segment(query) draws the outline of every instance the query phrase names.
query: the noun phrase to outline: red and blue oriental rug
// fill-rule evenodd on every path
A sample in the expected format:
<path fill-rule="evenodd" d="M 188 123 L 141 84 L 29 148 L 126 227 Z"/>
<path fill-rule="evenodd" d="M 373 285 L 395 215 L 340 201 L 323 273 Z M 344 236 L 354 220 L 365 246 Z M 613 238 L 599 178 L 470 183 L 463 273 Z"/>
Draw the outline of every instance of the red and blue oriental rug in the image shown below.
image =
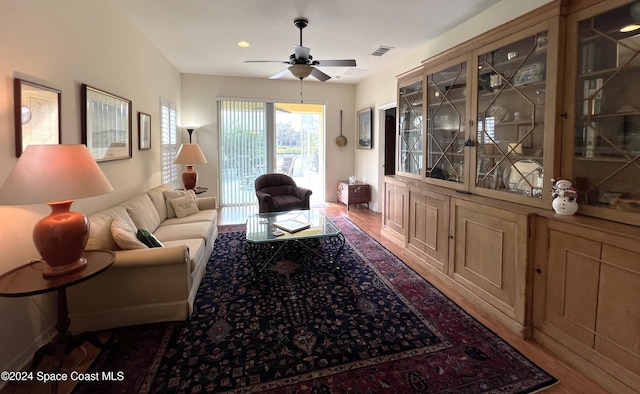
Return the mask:
<path fill-rule="evenodd" d="M 334 218 L 348 240 L 341 256 L 342 274 L 335 274 L 333 266 L 295 248 L 290 248 L 252 283 L 253 272 L 244 252 L 244 228 L 222 227 L 196 300 L 195 311 L 190 321 L 116 329 L 112 338 L 115 345 L 102 351 L 92 367 L 95 371 L 124 370 L 126 381 L 115 383 L 82 384 L 75 392 L 143 392 L 182 393 L 207 392 L 252 393 L 530 393 L 552 385 L 556 380 L 468 314 L 377 242 L 344 217 Z M 330 246 L 317 242 L 308 246 L 321 248 Z"/>

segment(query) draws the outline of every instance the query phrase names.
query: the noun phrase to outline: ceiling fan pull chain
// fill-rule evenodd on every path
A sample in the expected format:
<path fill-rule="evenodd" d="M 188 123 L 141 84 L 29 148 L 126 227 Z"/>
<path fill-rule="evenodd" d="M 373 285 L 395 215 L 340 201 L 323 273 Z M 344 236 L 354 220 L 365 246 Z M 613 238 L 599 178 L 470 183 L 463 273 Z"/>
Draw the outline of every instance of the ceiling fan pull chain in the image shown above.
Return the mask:
<path fill-rule="evenodd" d="M 303 80 L 304 79 L 300 78 L 300 95 L 301 103 L 304 103 L 303 98 Z"/>

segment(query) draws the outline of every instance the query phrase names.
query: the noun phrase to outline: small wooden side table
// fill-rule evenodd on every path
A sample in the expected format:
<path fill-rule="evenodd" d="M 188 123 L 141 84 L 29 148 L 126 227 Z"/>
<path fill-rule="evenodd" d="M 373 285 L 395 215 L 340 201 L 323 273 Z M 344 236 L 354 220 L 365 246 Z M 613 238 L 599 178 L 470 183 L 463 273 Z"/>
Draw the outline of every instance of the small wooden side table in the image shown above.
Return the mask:
<path fill-rule="evenodd" d="M 11 297 L 17 297 L 37 295 L 57 290 L 57 321 L 55 325 L 57 332 L 53 339 L 36 351 L 30 370 L 34 370 L 45 356 L 55 356 L 54 371 L 59 373 L 64 357 L 84 342 L 88 342 L 99 348 L 105 347 L 103 343 L 99 341 L 95 333 L 86 332 L 75 336 L 68 330 L 70 323 L 66 293 L 66 288 L 87 280 L 101 273 L 112 265 L 115 260 L 115 255 L 112 251 L 100 250 L 94 251 L 85 251 L 84 256 L 87 260 L 87 264 L 84 269 L 61 276 L 49 279 L 43 277 L 42 272 L 46 265 L 44 261 L 38 260 L 14 269 L 0 276 L 0 296 Z M 53 393 L 57 388 L 57 382 L 54 381 Z"/>
<path fill-rule="evenodd" d="M 194 190 L 193 188 L 195 194 L 198 195 L 206 192 L 210 189 L 207 187 L 196 186 Z M 178 190 L 184 190 L 186 189 L 182 188 Z"/>
<path fill-rule="evenodd" d="M 338 181 L 337 198 L 338 203 L 346 203 L 348 211 L 351 204 L 361 204 L 366 203 L 369 209 L 370 193 L 370 186 L 363 182 L 357 181 L 354 183 L 349 183 L 349 181 Z"/>

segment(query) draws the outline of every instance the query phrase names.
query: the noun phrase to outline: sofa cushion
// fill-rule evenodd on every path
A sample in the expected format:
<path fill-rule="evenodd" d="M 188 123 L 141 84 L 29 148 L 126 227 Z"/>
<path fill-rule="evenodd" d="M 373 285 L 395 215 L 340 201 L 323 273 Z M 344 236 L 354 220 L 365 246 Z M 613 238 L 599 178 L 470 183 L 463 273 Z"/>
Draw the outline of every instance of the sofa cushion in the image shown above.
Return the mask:
<path fill-rule="evenodd" d="M 167 206 L 166 200 L 164 196 L 164 192 L 170 189 L 169 185 L 162 185 L 150 189 L 147 193 L 149 196 L 159 215 L 160 221 L 161 222 L 167 219 Z"/>
<path fill-rule="evenodd" d="M 205 210 L 200 210 L 198 213 L 181 218 L 173 217 L 175 218 L 168 219 L 161 223 L 159 227 L 168 226 L 176 224 L 184 223 L 203 222 L 212 222 L 217 225 L 217 211 L 213 209 L 207 209 Z"/>
<path fill-rule="evenodd" d="M 164 245 L 159 241 L 157 239 L 154 235 L 143 229 L 138 229 L 136 235 L 137 239 L 145 245 L 150 248 L 159 247 L 164 247 Z"/>
<path fill-rule="evenodd" d="M 161 226 L 154 231 L 154 236 L 164 244 L 166 245 L 168 241 L 203 238 L 206 244 L 210 242 L 214 242 L 213 236 L 217 228 L 215 223 L 209 222 L 194 222 L 192 223 L 182 223 L 173 225 Z"/>
<path fill-rule="evenodd" d="M 137 228 L 148 230 L 153 233 L 160 223 L 160 217 L 148 194 L 139 195 L 125 202 L 126 210 Z"/>
<path fill-rule="evenodd" d="M 85 248 L 88 250 L 104 249 L 109 250 L 118 250 L 119 248 L 112 235 L 111 226 L 113 219 L 120 218 L 131 222 L 131 219 L 123 205 L 119 205 L 114 207 L 98 212 L 89 216 L 90 226 L 88 242 Z M 135 225 L 133 225 L 134 231 L 135 233 Z"/>
<path fill-rule="evenodd" d="M 273 208 L 274 212 L 283 211 L 288 211 L 300 209 L 304 209 L 305 201 L 302 200 L 293 195 L 275 195 L 272 200 Z"/>
<path fill-rule="evenodd" d="M 163 192 L 166 203 L 165 202 L 167 213 L 167 218 L 173 218 L 177 217 L 175 210 L 170 201 L 177 198 L 189 195 L 193 196 L 194 202 L 196 199 L 194 190 L 166 190 Z"/>
<path fill-rule="evenodd" d="M 189 216 L 198 213 L 199 211 L 195 197 L 188 195 L 180 197 L 170 200 L 170 204 L 171 204 L 176 214 L 176 218 L 181 218 Z"/>
<path fill-rule="evenodd" d="M 138 239 L 136 235 L 136 230 L 135 226 L 130 218 L 117 217 L 112 220 L 111 227 L 111 233 L 116 243 L 120 248 L 125 250 L 136 249 L 145 249 L 148 247 Z"/>

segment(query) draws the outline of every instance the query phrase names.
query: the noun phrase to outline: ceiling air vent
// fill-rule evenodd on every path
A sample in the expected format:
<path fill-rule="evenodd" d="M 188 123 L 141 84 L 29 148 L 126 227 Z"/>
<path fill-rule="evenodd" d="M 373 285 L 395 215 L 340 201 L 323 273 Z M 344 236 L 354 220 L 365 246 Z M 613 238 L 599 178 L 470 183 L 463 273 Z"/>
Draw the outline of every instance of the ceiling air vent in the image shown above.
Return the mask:
<path fill-rule="evenodd" d="M 383 46 L 379 46 L 378 48 L 374 50 L 371 54 L 373 56 L 378 56 L 378 57 L 383 55 L 392 49 L 393 49 L 393 47 Z"/>

